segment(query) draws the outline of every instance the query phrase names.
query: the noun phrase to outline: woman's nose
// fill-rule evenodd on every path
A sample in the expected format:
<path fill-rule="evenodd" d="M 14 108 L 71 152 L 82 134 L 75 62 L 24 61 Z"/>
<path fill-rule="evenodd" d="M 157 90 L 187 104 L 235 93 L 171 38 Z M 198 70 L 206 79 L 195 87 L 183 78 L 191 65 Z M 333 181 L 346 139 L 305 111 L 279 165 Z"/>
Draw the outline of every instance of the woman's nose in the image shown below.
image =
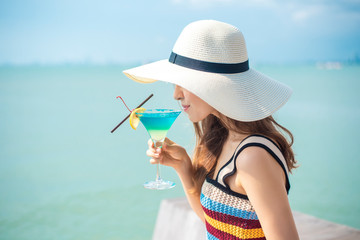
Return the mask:
<path fill-rule="evenodd" d="M 173 97 L 175 100 L 180 100 L 184 98 L 183 92 L 181 87 L 177 85 L 175 85 L 175 87 Z"/>

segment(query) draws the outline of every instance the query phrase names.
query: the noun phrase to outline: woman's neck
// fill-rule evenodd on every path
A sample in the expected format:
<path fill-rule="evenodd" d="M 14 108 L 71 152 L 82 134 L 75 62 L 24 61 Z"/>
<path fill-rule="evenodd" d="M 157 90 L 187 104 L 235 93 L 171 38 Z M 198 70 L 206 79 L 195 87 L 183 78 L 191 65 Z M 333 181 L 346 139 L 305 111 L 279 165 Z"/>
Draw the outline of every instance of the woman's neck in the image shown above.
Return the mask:
<path fill-rule="evenodd" d="M 231 131 L 230 129 L 229 134 L 226 141 L 230 143 L 238 143 L 240 142 L 248 136 L 249 135 L 243 134 L 241 134 L 237 132 L 233 131 Z"/>

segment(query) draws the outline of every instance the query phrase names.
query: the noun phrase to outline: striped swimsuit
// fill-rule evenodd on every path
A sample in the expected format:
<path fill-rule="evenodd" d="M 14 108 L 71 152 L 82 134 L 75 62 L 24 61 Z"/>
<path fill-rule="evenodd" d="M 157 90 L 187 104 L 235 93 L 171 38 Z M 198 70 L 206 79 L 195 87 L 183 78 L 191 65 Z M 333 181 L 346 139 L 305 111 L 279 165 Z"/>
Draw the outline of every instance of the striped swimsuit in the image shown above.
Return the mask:
<path fill-rule="evenodd" d="M 285 172 L 286 180 L 286 190 L 289 191 L 290 187 L 288 176 L 288 169 L 284 158 L 281 152 L 274 142 L 266 137 L 259 135 L 251 135 L 242 141 L 235 151 L 232 157 L 219 171 L 216 180 L 207 177 L 202 187 L 201 196 L 201 203 L 204 211 L 208 240 L 237 240 L 241 239 L 254 240 L 264 240 L 265 237 L 256 213 L 252 205 L 247 196 L 236 192 L 232 191 L 225 181 L 226 178 L 232 175 L 236 172 L 236 167 L 235 160 L 242 150 L 250 146 L 257 146 L 266 150 L 280 165 Z"/>

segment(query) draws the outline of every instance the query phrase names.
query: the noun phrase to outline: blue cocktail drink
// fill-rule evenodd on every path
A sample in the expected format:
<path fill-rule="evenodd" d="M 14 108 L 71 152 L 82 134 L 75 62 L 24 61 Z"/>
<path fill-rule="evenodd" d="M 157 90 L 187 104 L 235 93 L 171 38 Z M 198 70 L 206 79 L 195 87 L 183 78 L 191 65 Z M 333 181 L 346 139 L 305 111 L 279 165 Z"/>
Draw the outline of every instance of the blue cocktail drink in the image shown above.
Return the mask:
<path fill-rule="evenodd" d="M 181 112 L 176 110 L 168 109 L 150 109 L 140 113 L 136 113 L 142 123 L 148 132 L 153 142 L 155 147 L 161 147 L 164 140 L 168 131 L 172 125 L 175 120 Z M 157 173 L 156 180 L 147 182 L 144 185 L 145 188 L 162 190 L 163 189 L 168 189 L 174 187 L 175 183 L 161 179 L 160 175 L 159 164 L 157 164 Z"/>

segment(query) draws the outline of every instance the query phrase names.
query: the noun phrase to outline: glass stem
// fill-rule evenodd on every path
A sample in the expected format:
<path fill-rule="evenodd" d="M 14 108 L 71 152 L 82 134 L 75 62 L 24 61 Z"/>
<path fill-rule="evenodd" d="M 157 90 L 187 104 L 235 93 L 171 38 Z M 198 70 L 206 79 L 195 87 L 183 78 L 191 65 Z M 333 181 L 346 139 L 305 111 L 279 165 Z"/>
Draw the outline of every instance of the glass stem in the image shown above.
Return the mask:
<path fill-rule="evenodd" d="M 156 182 L 160 182 L 162 180 L 160 174 L 160 163 L 155 164 L 157 165 L 156 181 Z M 153 139 L 154 145 L 154 147 L 158 148 L 162 148 L 163 140 L 158 141 L 154 140 Z"/>
<path fill-rule="evenodd" d="M 156 182 L 160 182 L 161 181 L 160 170 L 160 165 L 161 164 L 157 163 L 157 171 L 156 178 Z"/>

